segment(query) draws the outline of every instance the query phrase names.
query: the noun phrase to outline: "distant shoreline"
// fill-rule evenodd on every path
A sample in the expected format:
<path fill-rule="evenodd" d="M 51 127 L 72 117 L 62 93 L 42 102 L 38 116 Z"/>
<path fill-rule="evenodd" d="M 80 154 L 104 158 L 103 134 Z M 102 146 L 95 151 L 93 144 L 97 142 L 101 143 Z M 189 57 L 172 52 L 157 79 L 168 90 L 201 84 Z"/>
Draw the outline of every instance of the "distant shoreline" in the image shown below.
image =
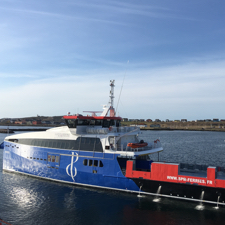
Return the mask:
<path fill-rule="evenodd" d="M 172 129 L 160 128 L 140 128 L 141 131 L 150 131 L 148 130 L 153 131 L 208 131 L 221 132 L 225 132 L 225 129 L 178 129 L 180 128 L 176 129 Z"/>
<path fill-rule="evenodd" d="M 164 130 L 171 131 L 177 130 L 186 131 L 210 131 L 225 132 L 225 122 L 214 122 L 210 121 L 212 122 L 135 122 L 137 123 L 131 122 L 122 122 L 122 126 L 139 126 L 142 131 L 149 130 L 160 131 Z M 63 125 L 43 124 L 34 125 L 16 124 L 0 124 L 0 133 L 8 133 L 8 129 L 9 129 L 11 134 L 12 133 L 18 131 L 44 131 L 50 128 L 58 127 Z M 1 127 L 5 127 L 3 128 L 1 130 Z"/>
<path fill-rule="evenodd" d="M 212 122 L 139 122 L 135 123 L 129 122 L 122 122 L 122 125 L 127 126 L 140 126 L 141 130 L 166 130 L 171 131 L 175 130 L 190 131 L 214 131 L 225 132 L 225 123 L 224 121 L 216 122 L 210 121 Z"/>

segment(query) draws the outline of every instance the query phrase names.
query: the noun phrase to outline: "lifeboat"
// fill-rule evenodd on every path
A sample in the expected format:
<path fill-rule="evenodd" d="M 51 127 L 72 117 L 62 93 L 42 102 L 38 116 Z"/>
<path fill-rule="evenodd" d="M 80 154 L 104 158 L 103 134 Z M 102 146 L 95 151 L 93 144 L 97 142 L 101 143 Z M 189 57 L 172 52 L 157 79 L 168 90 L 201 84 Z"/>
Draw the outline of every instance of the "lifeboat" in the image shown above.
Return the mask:
<path fill-rule="evenodd" d="M 133 148 L 139 148 L 144 147 L 148 145 L 148 143 L 147 143 L 142 140 L 138 143 L 128 143 L 127 146 Z"/>

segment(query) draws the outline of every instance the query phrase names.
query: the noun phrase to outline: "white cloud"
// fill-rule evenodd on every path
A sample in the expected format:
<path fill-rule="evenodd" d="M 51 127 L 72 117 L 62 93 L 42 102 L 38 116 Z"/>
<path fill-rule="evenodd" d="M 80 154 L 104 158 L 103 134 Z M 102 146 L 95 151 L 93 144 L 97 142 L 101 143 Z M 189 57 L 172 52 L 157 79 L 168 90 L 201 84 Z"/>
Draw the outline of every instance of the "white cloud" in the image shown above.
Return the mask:
<path fill-rule="evenodd" d="M 191 65 L 189 64 L 176 67 L 167 67 L 158 69 L 146 70 L 127 71 L 118 110 L 120 116 L 132 118 L 148 118 L 173 119 L 186 118 L 191 119 L 200 118 L 223 117 L 223 112 L 222 108 L 225 103 L 225 89 L 223 88 L 225 81 L 225 65 L 221 63 L 198 65 Z M 115 72 L 95 71 L 91 73 L 86 70 L 86 74 L 79 76 L 65 76 L 61 74 L 44 79 L 33 81 L 24 85 L 0 90 L 1 102 L 2 108 L 0 117 L 18 117 L 29 116 L 38 114 L 43 115 L 62 115 L 69 111 L 72 113 L 81 113 L 86 110 L 101 110 L 103 104 L 108 103 L 109 97 L 109 79 L 116 79 L 115 97 L 116 97 L 114 106 L 117 107 L 118 100 L 124 74 L 120 72 Z"/>

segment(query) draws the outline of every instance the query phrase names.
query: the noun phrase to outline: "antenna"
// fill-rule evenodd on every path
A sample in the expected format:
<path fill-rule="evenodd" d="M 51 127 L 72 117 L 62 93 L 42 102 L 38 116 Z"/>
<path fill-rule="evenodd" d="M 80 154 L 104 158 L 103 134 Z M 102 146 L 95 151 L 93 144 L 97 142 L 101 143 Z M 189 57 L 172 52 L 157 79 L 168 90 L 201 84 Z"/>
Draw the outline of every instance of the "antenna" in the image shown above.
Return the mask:
<path fill-rule="evenodd" d="M 109 102 L 110 106 L 109 110 L 110 108 L 110 116 L 113 117 L 114 117 L 116 113 L 115 112 L 113 105 L 114 101 L 113 102 L 114 96 L 114 91 L 115 83 L 114 85 L 115 81 L 116 80 L 110 80 L 110 85 L 111 87 L 110 94 L 109 98 L 110 96 L 110 101 Z"/>
<path fill-rule="evenodd" d="M 113 104 L 114 94 L 114 90 L 115 84 L 114 86 L 115 80 L 110 80 L 110 84 L 111 88 L 110 93 L 110 97 L 109 95 L 110 99 L 109 104 L 110 104 L 110 108 L 113 108 Z"/>
<path fill-rule="evenodd" d="M 123 85 L 125 78 L 127 70 L 127 67 L 126 68 L 125 75 L 124 76 L 121 88 L 119 96 L 117 105 L 116 109 L 116 113 L 118 108 L 118 107 L 120 99 L 120 98 L 122 91 Z M 129 59 L 127 62 L 127 66 L 129 64 Z"/>

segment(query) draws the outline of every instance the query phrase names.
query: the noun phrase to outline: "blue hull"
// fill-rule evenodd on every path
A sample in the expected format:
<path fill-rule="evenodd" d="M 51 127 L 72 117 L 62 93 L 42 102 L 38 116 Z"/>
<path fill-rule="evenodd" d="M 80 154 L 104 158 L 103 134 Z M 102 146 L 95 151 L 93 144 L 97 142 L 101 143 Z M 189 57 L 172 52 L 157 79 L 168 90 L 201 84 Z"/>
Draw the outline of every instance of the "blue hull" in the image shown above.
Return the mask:
<path fill-rule="evenodd" d="M 25 174 L 47 179 L 81 185 L 91 186 L 104 188 L 124 190 L 125 191 L 139 191 L 139 188 L 134 181 L 125 177 L 122 172 L 118 163 L 116 154 L 107 154 L 96 152 L 76 151 L 36 147 L 8 142 L 4 142 L 3 169 L 6 170 Z"/>

